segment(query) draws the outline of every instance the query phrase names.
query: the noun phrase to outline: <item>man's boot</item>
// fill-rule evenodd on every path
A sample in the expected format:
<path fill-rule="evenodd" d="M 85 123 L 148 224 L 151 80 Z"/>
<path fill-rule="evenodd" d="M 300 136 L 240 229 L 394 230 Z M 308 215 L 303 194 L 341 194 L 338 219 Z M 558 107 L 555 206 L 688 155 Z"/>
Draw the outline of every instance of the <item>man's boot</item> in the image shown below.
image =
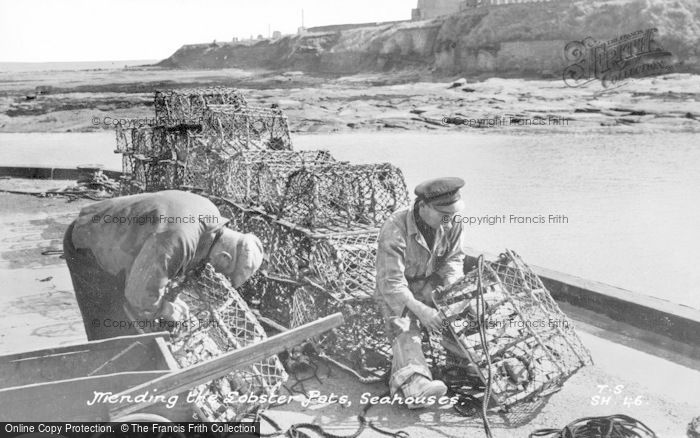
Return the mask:
<path fill-rule="evenodd" d="M 420 374 L 414 374 L 400 387 L 405 398 L 411 397 L 415 399 L 415 402 L 406 404 L 409 409 L 419 409 L 435 404 L 427 402 L 428 397 L 435 397 L 435 401 L 446 394 L 447 388 L 445 384 L 440 380 L 431 380 Z"/>

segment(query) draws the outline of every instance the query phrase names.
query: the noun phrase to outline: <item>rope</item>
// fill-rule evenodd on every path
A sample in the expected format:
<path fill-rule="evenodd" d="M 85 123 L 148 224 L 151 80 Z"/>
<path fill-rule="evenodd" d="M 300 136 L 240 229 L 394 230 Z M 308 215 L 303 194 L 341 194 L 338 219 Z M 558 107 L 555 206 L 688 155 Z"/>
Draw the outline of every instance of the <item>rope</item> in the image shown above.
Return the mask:
<path fill-rule="evenodd" d="M 322 426 L 312 423 L 299 423 L 291 425 L 286 431 L 281 428 L 278 423 L 273 420 L 263 413 L 259 413 L 259 417 L 269 423 L 275 431 L 271 433 L 259 435 L 264 438 L 270 438 L 280 436 L 284 436 L 290 438 L 305 438 L 309 436 L 303 430 L 314 432 L 326 438 L 357 438 L 367 427 L 383 435 L 398 438 L 408 438 L 409 434 L 405 431 L 401 430 L 395 432 L 384 429 L 378 426 L 372 421 L 366 419 L 367 414 L 373 405 L 369 402 L 362 406 L 361 412 L 357 417 L 359 424 L 357 430 L 351 434 L 347 435 L 339 435 L 328 432 Z M 321 379 L 318 375 L 318 366 L 314 365 L 311 357 L 307 356 L 307 360 L 303 362 L 295 363 L 292 369 L 292 375 L 296 381 L 291 387 L 291 389 L 284 385 L 283 386 L 291 395 L 293 392 L 302 393 L 307 396 L 306 390 L 303 386 L 303 382 L 311 379 L 315 379 L 321 383 Z M 299 379 L 299 369 L 302 365 L 311 368 L 312 374 L 308 377 Z M 379 397 L 385 397 L 390 395 L 390 391 L 387 391 Z M 301 385 L 302 391 L 294 388 Z M 330 376 L 331 370 L 329 366 L 328 371 Z M 289 360 L 285 361 L 289 366 Z"/>
<path fill-rule="evenodd" d="M 492 438 L 491 427 L 487 415 L 488 404 L 491 396 L 492 375 L 491 362 L 485 330 L 486 323 L 485 318 L 487 310 L 485 301 L 483 295 L 484 295 L 483 278 L 484 258 L 481 254 L 477 260 L 478 268 L 478 278 L 477 287 L 478 292 L 476 296 L 476 313 L 478 324 L 480 338 L 487 365 L 487 380 L 483 397 L 481 409 L 481 414 L 486 437 Z"/>
<path fill-rule="evenodd" d="M 616 414 L 616 415 L 596 417 L 587 417 L 576 420 L 566 426 L 562 430 L 552 428 L 538 429 L 530 434 L 529 438 L 539 437 L 556 438 L 656 438 L 657 436 L 650 428 L 640 421 L 626 415 Z"/>
<path fill-rule="evenodd" d="M 325 438 L 356 438 L 368 428 L 372 429 L 380 434 L 396 438 L 408 438 L 411 436 L 406 432 L 402 430 L 394 432 L 379 427 L 372 421 L 368 421 L 366 417 L 368 412 L 374 404 L 366 403 L 363 407 L 361 412 L 357 417 L 359 424 L 356 431 L 347 435 L 338 435 L 327 431 L 320 425 L 312 423 L 299 423 L 291 425 L 286 431 L 283 431 L 279 424 L 263 413 L 258 414 L 260 418 L 268 422 L 275 430 L 275 432 L 263 434 L 259 435 L 264 438 L 270 438 L 280 436 L 284 436 L 290 438 L 304 438 L 309 436 L 303 430 L 315 432 Z M 385 397 L 390 395 L 390 391 L 386 391 L 380 397 Z"/>

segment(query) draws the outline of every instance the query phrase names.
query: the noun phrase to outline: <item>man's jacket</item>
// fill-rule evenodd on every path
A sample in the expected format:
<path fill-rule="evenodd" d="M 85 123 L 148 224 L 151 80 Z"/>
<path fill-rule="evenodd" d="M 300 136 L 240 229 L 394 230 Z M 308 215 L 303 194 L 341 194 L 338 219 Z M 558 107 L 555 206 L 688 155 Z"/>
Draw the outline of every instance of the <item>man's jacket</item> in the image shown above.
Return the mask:
<path fill-rule="evenodd" d="M 418 299 L 425 298 L 417 296 L 426 283 L 430 282 L 432 287 L 449 284 L 460 278 L 463 274 L 464 251 L 462 247 L 463 233 L 462 223 L 456 222 L 444 225 L 436 231 L 433 248 L 429 248 L 424 238 L 417 227 L 411 208 L 394 213 L 382 226 L 379 237 L 376 267 L 377 267 L 377 285 L 375 298 L 386 303 L 392 315 L 401 316 L 408 300 L 413 293 Z"/>
<path fill-rule="evenodd" d="M 172 190 L 122 197 L 103 201 L 84 207 L 75 223 L 72 238 L 74 246 L 78 249 L 90 249 L 103 269 L 115 276 L 123 274 L 125 279 L 125 296 L 129 304 L 137 311 L 150 316 L 158 310 L 163 290 L 171 278 L 181 275 L 205 259 L 213 242 L 217 230 L 224 226 L 228 220 L 221 216 L 215 205 L 206 198 L 187 192 Z"/>

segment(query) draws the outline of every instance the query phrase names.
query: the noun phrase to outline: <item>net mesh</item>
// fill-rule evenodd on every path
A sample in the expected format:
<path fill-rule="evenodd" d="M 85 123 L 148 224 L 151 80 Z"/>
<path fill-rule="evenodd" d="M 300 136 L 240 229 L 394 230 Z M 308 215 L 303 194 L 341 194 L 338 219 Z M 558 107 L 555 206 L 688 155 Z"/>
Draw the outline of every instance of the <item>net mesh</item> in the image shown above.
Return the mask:
<path fill-rule="evenodd" d="M 386 336 L 383 318 L 373 298 L 352 299 L 341 302 L 337 300 L 325 290 L 307 286 L 296 289 L 292 296 L 291 327 L 297 327 L 336 312 L 342 312 L 345 321 L 343 325 L 318 337 L 316 343 L 327 357 L 353 370 L 362 378 L 382 378 L 389 372 L 391 352 L 391 347 Z"/>
<path fill-rule="evenodd" d="M 326 166 L 304 167 L 289 176 L 282 209 L 280 215 L 291 222 L 312 228 L 334 226 L 352 227 L 352 224 L 381 225 L 391 213 L 408 205 L 408 194 L 402 172 L 398 168 L 387 163 L 359 165 L 350 165 L 346 163 L 337 163 Z"/>
<path fill-rule="evenodd" d="M 216 172 L 225 182 L 210 187 L 208 193 L 227 198 L 240 203 L 262 207 L 269 212 L 274 212 L 278 210 L 283 198 L 287 177 L 293 172 L 302 168 L 331 163 L 335 161 L 328 151 L 323 150 L 307 151 L 289 151 L 250 150 L 239 152 L 226 156 L 228 167 L 222 172 Z"/>
<path fill-rule="evenodd" d="M 154 101 L 157 124 L 132 127 L 119 124 L 116 128 L 116 153 L 123 154 L 123 179 L 121 192 L 125 194 L 168 189 L 192 189 L 219 196 L 230 196 L 238 193 L 242 169 L 240 161 L 246 162 L 247 157 L 240 155 L 245 151 L 291 151 L 291 142 L 287 118 L 279 108 L 261 108 L 249 106 L 241 91 L 231 88 L 202 88 L 162 91 L 156 91 Z M 279 157 L 273 171 L 280 167 L 279 160 L 290 158 L 289 164 L 303 162 L 332 161 L 328 152 L 309 153 L 301 153 L 298 157 Z M 267 183 L 266 189 L 271 191 L 275 188 Z M 279 195 L 272 200 L 278 202 Z M 259 157 L 258 166 L 263 158 Z"/>
<path fill-rule="evenodd" d="M 129 193 L 183 188 L 200 190 L 215 196 L 229 197 L 246 202 L 278 209 L 283 197 L 286 178 L 291 172 L 301 168 L 334 161 L 327 151 L 308 151 L 304 152 L 256 150 L 250 151 L 237 151 L 221 148 L 214 137 L 201 133 L 195 128 L 169 128 L 162 126 L 146 126 L 118 130 L 118 152 L 122 153 L 122 165 Z"/>
<path fill-rule="evenodd" d="M 210 105 L 202 112 L 202 124 L 204 132 L 212 138 L 217 147 L 232 153 L 247 150 L 292 150 L 291 140 L 287 118 L 279 108 L 267 108 L 246 106 L 242 107 L 235 105 Z"/>
<path fill-rule="evenodd" d="M 377 228 L 370 228 L 346 231 L 318 230 L 312 231 L 273 217 L 258 209 L 245 207 L 220 198 L 219 209 L 238 230 L 254 234 L 260 238 L 266 253 L 266 258 L 259 272 L 242 287 L 242 295 L 259 309 L 261 315 L 271 319 L 286 327 L 296 327 L 336 312 L 344 313 L 345 324 L 318 338 L 318 344 L 329 357 L 351 368 L 363 377 L 381 377 L 388 369 L 390 346 L 384 334 L 384 326 L 373 297 L 375 282 L 375 262 L 378 232 Z"/>
<path fill-rule="evenodd" d="M 156 119 L 161 123 L 169 125 L 177 124 L 202 123 L 204 110 L 210 105 L 220 104 L 229 105 L 233 107 L 242 108 L 248 106 L 247 101 L 242 92 L 236 88 L 218 87 L 198 88 L 167 90 L 156 90 L 154 101 Z"/>
<path fill-rule="evenodd" d="M 170 349 L 181 367 L 187 367 L 217 357 L 224 353 L 258 343 L 267 338 L 266 333 L 243 299 L 224 276 L 215 272 L 211 265 L 206 265 L 202 272 L 171 288 L 169 294 L 177 294 L 189 306 L 191 314 L 189 321 L 176 326 L 172 334 Z M 286 372 L 276 355 L 265 360 L 234 371 L 223 377 L 195 388 L 199 397 L 195 403 L 204 421 L 238 421 L 267 407 L 267 403 L 240 402 L 241 398 L 266 395 L 266 399 L 278 391 L 287 378 Z"/>
<path fill-rule="evenodd" d="M 548 394 L 559 389 L 565 380 L 580 368 L 592 363 L 591 356 L 575 332 L 572 322 L 559 308 L 541 281 L 516 253 L 508 251 L 495 262 L 485 262 L 481 275 L 486 309 L 485 320 L 486 348 L 482 347 L 477 320 L 478 270 L 473 270 L 460 282 L 435 294 L 435 303 L 451 322 L 439 339 L 431 339 L 431 360 L 434 366 L 466 367 L 471 362 L 478 367 L 480 380 L 485 386 L 490 369 L 492 380 L 491 387 L 492 400 L 498 406 L 504 408 Z M 471 386 L 460 389 L 472 390 Z"/>
<path fill-rule="evenodd" d="M 376 273 L 375 264 L 378 234 L 378 228 L 360 228 L 353 230 L 332 229 L 310 230 L 283 220 L 279 220 L 257 208 L 242 206 L 227 200 L 219 200 L 220 211 L 232 220 L 232 226 L 243 232 L 255 234 L 261 241 L 265 250 L 267 259 L 263 265 L 262 269 L 273 276 L 289 279 L 300 283 L 309 282 L 326 291 L 340 301 L 367 298 L 373 295 Z"/>

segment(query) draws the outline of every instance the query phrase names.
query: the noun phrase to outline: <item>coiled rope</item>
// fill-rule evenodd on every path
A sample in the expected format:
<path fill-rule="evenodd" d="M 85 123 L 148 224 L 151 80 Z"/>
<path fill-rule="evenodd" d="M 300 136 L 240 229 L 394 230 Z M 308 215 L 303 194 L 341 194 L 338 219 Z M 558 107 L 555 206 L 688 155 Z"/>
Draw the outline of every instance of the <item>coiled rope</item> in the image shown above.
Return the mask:
<path fill-rule="evenodd" d="M 650 428 L 640 421 L 626 415 L 620 414 L 597 417 L 587 417 L 575 420 L 567 425 L 562 429 L 556 429 L 548 428 L 536 430 L 529 435 L 529 438 L 541 437 L 552 438 L 656 438 L 657 436 Z"/>

